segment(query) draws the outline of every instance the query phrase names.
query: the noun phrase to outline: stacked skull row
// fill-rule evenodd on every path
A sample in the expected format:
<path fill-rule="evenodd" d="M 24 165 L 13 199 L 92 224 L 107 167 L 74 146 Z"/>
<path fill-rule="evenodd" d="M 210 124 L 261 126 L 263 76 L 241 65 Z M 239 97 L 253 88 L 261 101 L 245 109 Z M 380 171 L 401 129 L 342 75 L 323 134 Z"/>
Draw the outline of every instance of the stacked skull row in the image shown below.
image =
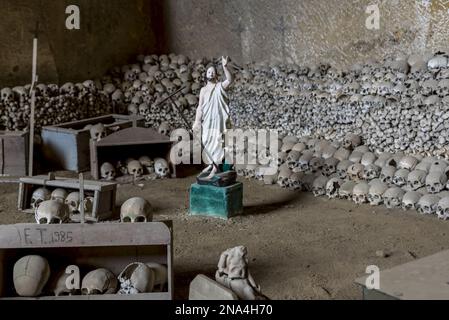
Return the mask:
<path fill-rule="evenodd" d="M 380 153 L 372 152 L 367 146 L 362 144 L 362 139 L 357 135 L 348 133 L 341 143 L 307 137 L 298 138 L 294 136 L 285 136 L 279 143 L 280 147 L 276 159 L 272 159 L 272 165 L 278 168 L 277 172 L 269 175 L 263 175 L 267 166 L 255 165 L 236 165 L 238 175 L 260 180 L 267 184 L 278 184 L 280 187 L 313 192 L 315 196 L 326 196 L 332 199 L 338 198 L 351 200 L 358 204 L 368 203 L 374 206 L 383 204 L 388 208 L 402 208 L 406 210 L 417 210 L 423 214 L 435 214 L 441 219 L 449 219 L 449 162 L 443 159 L 418 155 L 407 155 L 403 153 L 392 153 L 386 152 Z M 259 153 L 270 153 L 269 149 L 259 151 Z"/>
<path fill-rule="evenodd" d="M 114 165 L 109 162 L 103 163 L 100 168 L 100 174 L 102 179 L 107 181 L 111 181 L 115 180 L 118 176 L 125 176 L 129 175 L 135 178 L 139 178 L 145 175 L 150 175 L 155 174 L 157 178 L 163 179 L 169 177 L 170 171 L 169 165 L 166 159 L 160 158 L 155 158 L 154 160 L 147 156 L 143 156 L 136 160 L 130 157 L 124 161 L 119 161 Z"/>
<path fill-rule="evenodd" d="M 36 87 L 35 120 L 35 124 L 37 128 L 44 126 L 57 124 L 107 114 L 112 112 L 110 98 L 101 89 L 101 83 L 88 80 L 80 84 L 67 83 L 62 86 L 54 84 L 38 84 Z M 3 88 L 0 92 L 0 127 L 5 130 L 16 131 L 25 129 L 29 125 L 31 110 L 31 102 L 30 85 L 25 85 L 12 88 Z"/>
<path fill-rule="evenodd" d="M 354 65 L 347 70 L 339 70 L 326 64 L 313 65 L 305 67 L 292 64 L 277 64 L 251 63 L 235 73 L 235 82 L 231 90 L 231 115 L 237 128 L 252 128 L 277 129 L 287 135 L 308 136 L 330 140 L 342 140 L 346 132 L 353 132 L 362 136 L 366 145 L 377 152 L 403 152 L 431 156 L 449 157 L 447 146 L 449 129 L 449 81 L 448 54 L 439 52 L 431 55 L 416 55 Z M 37 89 L 37 126 L 85 118 L 110 112 L 139 114 L 145 117 L 148 126 L 156 127 L 165 122 L 173 128 L 184 126 L 178 113 L 182 112 L 189 121 L 193 122 L 199 94 L 207 67 L 215 64 L 216 60 L 199 59 L 194 61 L 182 55 L 170 54 L 166 55 L 139 55 L 135 63 L 112 69 L 107 75 L 98 80 L 75 84 L 67 83 L 62 86 L 38 84 Z M 1 89 L 1 116 L 3 127 L 9 130 L 23 129 L 28 123 L 30 104 L 29 86 Z M 176 110 L 167 98 L 180 89 L 180 94 L 173 97 Z M 220 75 L 223 71 L 217 64 L 217 70 Z"/>
<path fill-rule="evenodd" d="M 303 67 L 295 65 L 286 65 L 252 64 L 238 74 L 233 89 L 231 112 L 236 126 L 244 128 L 268 128 L 281 130 L 286 135 L 309 136 L 331 140 L 342 140 L 346 132 L 353 132 L 362 136 L 367 146 L 378 152 L 403 152 L 431 156 L 440 156 L 449 157 L 448 143 L 449 123 L 449 83 L 448 54 L 438 53 L 434 55 L 411 56 L 406 58 L 388 59 L 378 63 L 373 62 L 355 65 L 345 71 L 335 69 L 325 64 Z"/>
<path fill-rule="evenodd" d="M 135 262 L 130 264 L 120 273 L 117 278 L 111 270 L 104 268 L 99 268 L 89 271 L 83 276 L 80 284 L 71 282 L 72 286 L 68 285 L 74 272 L 80 272 L 80 267 L 73 265 L 69 266 L 65 269 L 52 274 L 48 260 L 41 256 L 34 255 L 22 257 L 14 265 L 13 272 L 14 288 L 17 294 L 22 297 L 37 297 L 43 295 L 53 295 L 57 297 L 77 295 L 137 294 L 156 292 L 162 292 L 166 286 L 168 277 L 167 266 L 151 262 L 147 263 Z"/>

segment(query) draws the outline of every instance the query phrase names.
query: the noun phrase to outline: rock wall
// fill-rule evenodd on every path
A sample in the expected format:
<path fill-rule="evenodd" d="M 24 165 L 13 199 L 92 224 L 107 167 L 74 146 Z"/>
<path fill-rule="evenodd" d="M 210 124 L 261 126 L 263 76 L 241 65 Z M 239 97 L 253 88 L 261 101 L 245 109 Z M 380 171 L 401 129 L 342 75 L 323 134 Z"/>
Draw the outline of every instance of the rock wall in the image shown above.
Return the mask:
<path fill-rule="evenodd" d="M 187 0 L 181 1 L 169 0 L 166 10 L 168 14 L 165 23 L 169 32 L 168 45 L 173 51 L 185 54 L 193 58 L 206 56 L 230 55 L 237 61 L 242 63 L 265 60 L 272 62 L 283 61 L 303 64 L 325 62 L 335 66 L 347 66 L 352 63 L 391 56 L 443 49 L 447 47 L 449 8 L 449 2 L 442 0 L 427 1 L 389 0 L 354 0 L 350 1 L 330 0 L 227 0 Z M 367 7 L 374 4 L 378 5 L 380 16 L 380 30 L 367 30 L 365 22 L 370 15 L 366 13 Z"/>
<path fill-rule="evenodd" d="M 44 83 L 58 83 L 82 81 L 103 75 L 109 68 L 135 59 L 136 54 L 157 51 L 158 47 L 157 31 L 161 29 L 157 21 L 162 21 L 155 16 L 162 11 L 161 0 L 134 0 L 130 1 L 112 0 L 105 1 L 101 0 L 35 0 L 31 1 L 23 0 L 0 0 L 3 15 L 0 24 L 1 31 L 0 38 L 0 86 L 14 86 L 29 83 L 31 78 L 32 40 L 36 22 L 40 23 L 40 31 L 38 57 L 40 81 Z M 66 15 L 65 10 L 68 5 L 78 5 L 81 13 L 81 30 L 67 30 L 65 26 Z"/>

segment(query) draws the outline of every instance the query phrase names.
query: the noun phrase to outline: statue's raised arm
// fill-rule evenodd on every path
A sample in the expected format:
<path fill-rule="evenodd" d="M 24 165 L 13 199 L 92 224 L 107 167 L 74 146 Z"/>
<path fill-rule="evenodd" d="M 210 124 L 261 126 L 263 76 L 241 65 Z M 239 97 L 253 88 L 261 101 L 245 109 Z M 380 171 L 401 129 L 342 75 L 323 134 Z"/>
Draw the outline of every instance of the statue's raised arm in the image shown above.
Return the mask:
<path fill-rule="evenodd" d="M 226 79 L 227 80 L 223 81 L 222 85 L 225 90 L 233 83 L 233 76 L 231 72 L 230 72 L 228 68 L 229 58 L 227 55 L 226 57 L 222 57 L 222 63 L 223 69 Z"/>

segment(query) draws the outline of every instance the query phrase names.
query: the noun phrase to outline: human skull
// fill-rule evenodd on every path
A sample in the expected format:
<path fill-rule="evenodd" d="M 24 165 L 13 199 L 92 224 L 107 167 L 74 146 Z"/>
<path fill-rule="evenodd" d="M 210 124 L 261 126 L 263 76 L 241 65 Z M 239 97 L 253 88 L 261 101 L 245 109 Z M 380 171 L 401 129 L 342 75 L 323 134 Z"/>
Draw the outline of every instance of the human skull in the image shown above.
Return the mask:
<path fill-rule="evenodd" d="M 145 117 L 149 115 L 150 113 L 150 108 L 147 103 L 141 103 L 139 106 L 139 115 Z"/>
<path fill-rule="evenodd" d="M 425 186 L 427 173 L 424 171 L 417 169 L 413 170 L 408 176 L 407 181 L 407 185 L 409 189 L 415 191 Z"/>
<path fill-rule="evenodd" d="M 384 193 L 388 190 L 388 184 L 384 183 L 378 179 L 377 179 L 370 182 L 370 187 L 368 193 L 367 199 L 371 206 L 378 206 L 382 204 L 383 202 L 383 197 Z"/>
<path fill-rule="evenodd" d="M 336 173 L 338 164 L 339 164 L 339 160 L 335 159 L 337 158 L 329 157 L 331 158 L 326 159 L 323 165 L 323 174 L 327 176 L 331 176 L 331 175 Z"/>
<path fill-rule="evenodd" d="M 90 129 L 90 133 L 91 139 L 93 139 L 95 141 L 99 141 L 105 137 L 107 136 L 106 131 L 106 129 L 103 124 L 99 123 L 100 124 L 93 125 Z"/>
<path fill-rule="evenodd" d="M 69 207 L 68 208 L 70 214 L 78 213 L 79 207 L 79 202 L 80 196 L 79 192 L 72 192 L 67 196 L 65 200 L 65 204 Z"/>
<path fill-rule="evenodd" d="M 373 165 L 376 160 L 377 159 L 375 154 L 371 152 L 367 152 L 365 153 L 364 153 L 360 162 L 361 162 L 361 164 L 365 166 L 365 167 L 369 165 Z"/>
<path fill-rule="evenodd" d="M 446 186 L 447 181 L 448 183 L 448 178 L 446 174 L 447 173 L 436 171 L 431 171 L 427 176 L 425 181 L 426 187 L 429 193 L 433 194 L 441 192 Z"/>
<path fill-rule="evenodd" d="M 433 162 L 430 167 L 429 172 L 438 172 L 442 173 L 445 172 L 447 167 L 448 167 L 448 163 L 444 160 L 437 160 Z"/>
<path fill-rule="evenodd" d="M 320 157 L 315 157 L 311 159 L 309 163 L 309 170 L 310 170 L 315 173 L 321 170 L 324 164 L 324 159 Z"/>
<path fill-rule="evenodd" d="M 281 166 L 279 171 L 277 183 L 280 187 L 284 188 L 288 188 L 289 186 L 289 179 L 292 174 L 292 171 L 288 168 L 289 167 L 285 164 Z"/>
<path fill-rule="evenodd" d="M 360 182 L 354 187 L 353 191 L 353 195 L 352 200 L 357 204 L 363 204 L 367 202 L 368 200 L 368 195 L 370 187 L 368 183 L 366 182 Z"/>
<path fill-rule="evenodd" d="M 345 148 L 340 148 L 334 153 L 333 157 L 340 161 L 348 160 L 351 154 L 351 151 Z"/>
<path fill-rule="evenodd" d="M 438 203 L 436 212 L 439 219 L 442 220 L 448 220 L 449 218 L 449 197 L 443 197 Z"/>
<path fill-rule="evenodd" d="M 171 128 L 170 130 L 170 125 L 166 122 L 162 122 L 158 129 L 158 132 L 163 135 L 166 136 L 170 136 Z"/>
<path fill-rule="evenodd" d="M 381 168 L 373 164 L 369 164 L 364 167 L 363 177 L 367 180 L 371 180 L 379 178 L 381 172 Z"/>
<path fill-rule="evenodd" d="M 133 223 L 140 222 L 151 222 L 153 216 L 152 211 L 152 207 L 148 201 L 142 198 L 138 197 L 134 197 L 125 201 L 121 207 L 120 214 L 121 222 L 129 222 Z"/>
<path fill-rule="evenodd" d="M 37 188 L 33 193 L 31 199 L 31 206 L 34 210 L 35 209 L 44 201 L 50 200 L 51 198 L 51 193 L 48 189 L 44 188 Z"/>
<path fill-rule="evenodd" d="M 361 181 L 359 180 L 363 179 L 364 167 L 362 164 L 358 163 L 355 163 L 349 167 L 347 172 L 348 178 L 356 182 Z"/>
<path fill-rule="evenodd" d="M 154 160 L 154 164 L 155 172 L 159 178 L 165 178 L 169 176 L 170 172 L 169 166 L 167 161 L 165 159 L 161 158 L 157 158 Z"/>
<path fill-rule="evenodd" d="M 402 206 L 403 210 L 415 210 L 417 209 L 417 205 L 422 196 L 423 195 L 416 191 L 410 191 L 406 193 L 405 194 L 402 201 Z"/>
<path fill-rule="evenodd" d="M 346 179 L 348 176 L 347 171 L 348 173 L 348 170 L 353 164 L 354 163 L 349 160 L 342 160 L 337 166 L 337 173 L 340 179 Z"/>
<path fill-rule="evenodd" d="M 100 169 L 101 177 L 103 180 L 110 181 L 114 180 L 116 176 L 116 172 L 115 168 L 111 163 L 107 162 L 106 162 L 102 164 Z"/>
<path fill-rule="evenodd" d="M 310 167 L 310 161 L 314 158 L 313 153 L 312 151 L 305 151 L 299 159 L 298 163 L 298 167 L 301 172 L 305 172 L 309 171 Z"/>
<path fill-rule="evenodd" d="M 127 110 L 129 115 L 138 115 L 139 111 L 139 108 L 134 104 L 129 104 Z"/>
<path fill-rule="evenodd" d="M 361 145 L 362 144 L 362 140 L 361 137 L 355 134 L 351 133 L 350 133 L 345 136 L 345 137 L 342 144 L 342 147 L 348 149 L 353 149 Z"/>
<path fill-rule="evenodd" d="M 117 279 L 114 274 L 110 271 L 104 268 L 100 268 L 90 272 L 82 279 L 82 283 L 81 290 L 82 295 L 92 295 L 115 294 L 118 288 L 118 283 Z"/>
<path fill-rule="evenodd" d="M 62 203 L 64 203 L 66 198 L 68 194 L 66 190 L 61 188 L 58 188 L 54 190 L 53 191 L 51 194 L 51 200 L 58 201 L 59 201 Z"/>
<path fill-rule="evenodd" d="M 142 166 L 140 162 L 136 160 L 133 160 L 128 162 L 127 167 L 128 174 L 129 174 L 136 178 L 141 177 L 143 174 L 143 170 Z"/>
<path fill-rule="evenodd" d="M 65 269 L 57 274 L 51 287 L 52 292 L 56 297 L 67 296 L 72 296 L 77 294 L 78 293 L 78 289 L 69 289 L 67 285 L 67 281 L 71 275 L 70 273 L 66 273 L 66 269 Z"/>
<path fill-rule="evenodd" d="M 146 156 L 141 156 L 143 157 L 140 157 L 138 161 L 139 161 L 142 166 L 148 174 L 154 173 L 155 169 L 154 168 L 154 162 L 150 157 Z"/>
<path fill-rule="evenodd" d="M 301 155 L 302 154 L 298 151 L 293 150 L 288 153 L 288 155 L 286 161 L 290 169 L 292 169 L 292 170 L 297 167 L 299 159 Z"/>
<path fill-rule="evenodd" d="M 320 175 L 313 181 L 312 191 L 315 197 L 318 197 L 326 195 L 326 186 L 329 179 L 326 177 L 322 175 Z"/>
<path fill-rule="evenodd" d="M 50 275 L 50 267 L 48 261 L 43 257 L 35 255 L 31 255 L 20 258 L 14 265 L 13 270 L 13 281 L 15 290 L 18 295 L 22 297 L 35 297 L 39 296 L 49 279 Z"/>
<path fill-rule="evenodd" d="M 326 194 L 329 199 L 334 199 L 338 197 L 339 195 L 339 190 L 342 185 L 343 185 L 344 181 L 338 178 L 332 178 L 327 182 L 326 187 Z"/>
<path fill-rule="evenodd" d="M 153 291 L 155 282 L 155 274 L 153 270 L 143 263 L 136 262 L 129 265 L 122 271 L 118 277 L 120 283 L 120 287 L 119 294 L 132 294 L 149 293 Z"/>
<path fill-rule="evenodd" d="M 342 199 L 352 199 L 353 194 L 353 190 L 357 183 L 353 181 L 347 181 L 342 184 L 339 190 L 339 198 Z"/>
<path fill-rule="evenodd" d="M 393 177 L 393 182 L 396 186 L 401 187 L 405 186 L 406 185 L 408 180 L 408 176 L 410 173 L 410 171 L 406 169 L 400 169 L 396 171 Z"/>
<path fill-rule="evenodd" d="M 35 215 L 36 222 L 39 224 L 61 224 L 65 222 L 69 219 L 69 210 L 68 206 L 64 203 L 57 200 L 48 200 L 41 203 L 36 210 Z"/>
<path fill-rule="evenodd" d="M 381 181 L 388 184 L 393 183 L 393 178 L 396 171 L 396 167 L 390 165 L 386 165 L 382 170 L 381 172 L 380 179 Z"/>
<path fill-rule="evenodd" d="M 353 162 L 354 163 L 360 163 L 362 159 L 363 155 L 363 153 L 358 151 L 353 151 L 355 152 L 352 152 L 349 158 L 349 160 Z"/>
<path fill-rule="evenodd" d="M 383 200 L 386 207 L 390 209 L 400 207 L 402 204 L 402 200 L 405 193 L 401 188 L 397 187 L 392 187 L 385 191 L 383 195 Z"/>
<path fill-rule="evenodd" d="M 418 159 L 412 156 L 405 156 L 399 161 L 398 166 L 399 169 L 405 169 L 410 171 L 414 170 L 418 163 Z"/>
<path fill-rule="evenodd" d="M 439 196 L 430 194 L 429 194 L 422 196 L 418 203 L 417 208 L 419 213 L 427 215 L 435 214 L 437 209 L 438 204 L 441 199 Z"/>
<path fill-rule="evenodd" d="M 289 178 L 288 185 L 289 183 L 289 188 L 293 190 L 301 190 L 303 189 L 303 185 L 302 181 L 304 174 L 299 172 L 295 172 L 297 173 L 292 173 Z"/>

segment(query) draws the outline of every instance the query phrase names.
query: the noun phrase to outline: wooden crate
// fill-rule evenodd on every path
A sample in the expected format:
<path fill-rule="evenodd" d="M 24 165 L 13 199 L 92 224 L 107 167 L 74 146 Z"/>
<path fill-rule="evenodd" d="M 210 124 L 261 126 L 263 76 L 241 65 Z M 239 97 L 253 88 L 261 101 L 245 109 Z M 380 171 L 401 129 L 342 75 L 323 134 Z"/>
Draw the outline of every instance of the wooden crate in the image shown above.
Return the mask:
<path fill-rule="evenodd" d="M 0 174 L 8 176 L 26 176 L 28 171 L 29 151 L 29 132 L 18 132 L 0 131 Z"/>
<path fill-rule="evenodd" d="M 108 162 L 114 164 L 121 160 L 129 158 L 137 159 L 142 156 L 148 156 L 153 159 L 156 158 L 165 158 L 170 164 L 170 151 L 173 145 L 169 138 L 160 134 L 153 129 L 132 127 L 112 134 L 98 142 L 91 140 L 90 144 L 91 168 L 91 174 L 94 179 L 100 179 L 100 170 L 101 166 L 104 162 Z M 176 166 L 170 165 L 172 177 L 176 177 Z"/>
<path fill-rule="evenodd" d="M 35 300 L 173 300 L 173 273 L 172 222 L 158 222 L 131 224 L 112 223 L 90 224 L 39 225 L 31 224 L 24 224 L 0 226 L 0 295 L 1 299 Z M 133 295 L 110 295 L 58 297 L 50 296 L 35 298 L 21 298 L 16 297 L 12 280 L 13 268 L 16 261 L 25 255 L 39 255 L 44 257 L 49 261 L 50 269 L 54 271 L 64 270 L 68 265 L 76 265 L 80 267 L 82 277 L 88 272 L 97 268 L 107 268 L 117 276 L 129 264 L 135 262 L 147 263 L 151 262 L 166 265 L 168 270 L 168 283 L 163 292 L 157 292 Z"/>
<path fill-rule="evenodd" d="M 25 177 L 20 179 L 18 205 L 18 209 L 26 213 L 34 213 L 34 211 L 31 207 L 31 199 L 33 191 L 44 186 L 51 191 L 57 188 L 61 188 L 65 189 L 69 192 L 79 192 L 80 187 L 79 180 L 75 179 L 59 178 L 60 177 L 53 178 L 46 176 L 35 176 L 33 177 Z M 103 221 L 112 218 L 115 210 L 116 201 L 117 183 L 103 182 L 88 180 L 84 180 L 84 193 L 94 197 L 94 203 L 92 215 L 88 220 L 99 221 Z"/>
<path fill-rule="evenodd" d="M 107 129 L 112 132 L 112 128 L 118 128 L 123 129 L 131 127 L 144 126 L 144 120 L 142 117 L 121 115 L 110 115 L 83 120 L 66 123 L 54 126 L 47 126 L 42 128 L 43 153 L 50 170 L 54 171 L 57 169 L 61 169 L 69 171 L 81 172 L 88 171 L 90 163 L 89 151 L 90 131 L 83 128 L 90 124 L 94 125 L 99 123 L 103 123 Z"/>
<path fill-rule="evenodd" d="M 367 288 L 367 283 L 368 275 L 358 279 L 355 282 L 361 287 L 364 300 L 449 300 L 449 287 L 448 283 L 449 277 L 449 249 L 438 253 L 431 256 L 409 262 L 387 270 L 380 270 L 379 279 L 380 288 L 371 289 Z"/>

